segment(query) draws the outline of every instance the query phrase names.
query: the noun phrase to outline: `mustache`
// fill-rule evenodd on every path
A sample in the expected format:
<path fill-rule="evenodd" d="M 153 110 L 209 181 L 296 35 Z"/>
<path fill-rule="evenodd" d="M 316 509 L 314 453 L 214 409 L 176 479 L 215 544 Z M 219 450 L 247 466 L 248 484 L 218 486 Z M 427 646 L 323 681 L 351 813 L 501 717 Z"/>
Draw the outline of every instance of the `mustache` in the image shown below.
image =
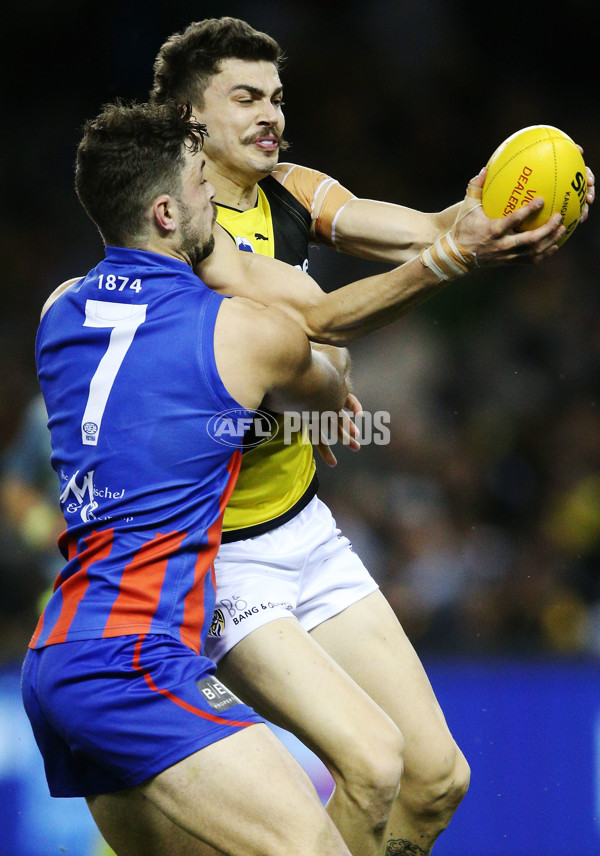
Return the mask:
<path fill-rule="evenodd" d="M 242 143 L 246 145 L 251 145 L 260 139 L 266 136 L 272 136 L 276 139 L 278 146 L 281 151 L 284 151 L 290 148 L 290 143 L 280 134 L 276 128 L 271 126 L 272 127 L 266 127 L 242 139 Z"/>

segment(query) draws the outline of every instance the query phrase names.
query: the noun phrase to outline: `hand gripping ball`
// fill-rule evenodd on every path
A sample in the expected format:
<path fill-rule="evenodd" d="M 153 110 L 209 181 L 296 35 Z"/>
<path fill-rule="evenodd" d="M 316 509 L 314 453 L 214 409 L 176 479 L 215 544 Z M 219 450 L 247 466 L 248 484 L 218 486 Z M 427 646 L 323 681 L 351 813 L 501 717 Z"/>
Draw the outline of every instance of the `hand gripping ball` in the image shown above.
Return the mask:
<path fill-rule="evenodd" d="M 560 212 L 566 231 L 559 244 L 563 244 L 575 230 L 584 206 L 587 192 L 586 166 L 579 149 L 569 136 L 557 128 L 546 125 L 537 125 L 524 128 L 507 138 L 492 155 L 487 165 L 488 170 L 482 193 L 482 203 L 484 211 L 489 217 L 503 217 L 537 197 L 543 197 L 545 203 L 538 213 L 525 221 L 523 229 L 530 230 L 545 224 L 554 213 Z"/>

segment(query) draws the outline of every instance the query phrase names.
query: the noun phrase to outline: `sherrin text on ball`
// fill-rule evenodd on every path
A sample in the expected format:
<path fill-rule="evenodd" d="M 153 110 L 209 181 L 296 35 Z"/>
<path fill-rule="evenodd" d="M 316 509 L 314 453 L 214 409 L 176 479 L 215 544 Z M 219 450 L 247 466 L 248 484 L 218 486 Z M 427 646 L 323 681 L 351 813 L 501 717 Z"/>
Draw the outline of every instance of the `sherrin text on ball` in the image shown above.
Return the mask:
<path fill-rule="evenodd" d="M 569 136 L 557 128 L 547 125 L 535 125 L 523 129 L 508 137 L 493 153 L 487 165 L 488 170 L 482 193 L 482 203 L 485 213 L 491 217 L 503 217 L 537 197 L 544 198 L 544 205 L 537 214 L 527 219 L 523 228 L 529 230 L 544 225 L 554 213 L 560 212 L 566 231 L 558 244 L 563 244 L 575 230 L 584 207 L 587 193 L 586 167 L 580 150 Z"/>

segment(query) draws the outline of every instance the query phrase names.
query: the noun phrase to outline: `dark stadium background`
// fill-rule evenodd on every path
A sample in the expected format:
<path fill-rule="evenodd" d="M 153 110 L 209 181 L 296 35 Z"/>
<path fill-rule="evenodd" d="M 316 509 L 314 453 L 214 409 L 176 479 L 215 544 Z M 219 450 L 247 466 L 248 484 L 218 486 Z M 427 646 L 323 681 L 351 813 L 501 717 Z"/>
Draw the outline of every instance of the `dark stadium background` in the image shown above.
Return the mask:
<path fill-rule="evenodd" d="M 320 469 L 323 496 L 384 589 L 427 666 L 447 717 L 474 770 L 471 791 L 434 852 L 442 856 L 596 856 L 600 851 L 600 389 L 599 213 L 595 210 L 555 258 L 538 267 L 484 272 L 454 286 L 403 321 L 352 348 L 356 391 L 366 409 L 390 412 L 392 441 L 388 446 L 365 446 L 357 457 L 341 449 L 337 470 Z M 205 16 L 236 15 L 277 37 L 289 55 L 283 72 L 288 136 L 293 145 L 286 158 L 328 172 L 358 195 L 435 211 L 461 198 L 467 183 L 506 135 L 539 122 L 559 126 L 584 147 L 587 162 L 600 173 L 600 120 L 597 103 L 597 44 L 591 0 L 538 4 L 485 4 L 471 0 L 429 0 L 353 2 L 100 2 L 96 0 L 30 0 L 3 4 L 1 180 L 0 451 L 10 448 L 29 400 L 37 393 L 33 348 L 39 309 L 54 285 L 95 265 L 101 254 L 100 238 L 80 207 L 73 189 L 73 160 L 82 122 L 115 96 L 144 100 L 150 87 L 153 58 L 166 36 Z M 0 526 L 0 830 L 0 856 L 45 856 L 61 852 L 91 856 L 93 845 L 85 810 L 47 798 L 39 761 L 18 707 L 18 665 L 29 636 L 44 578 L 42 562 L 5 520 Z M 311 273 L 328 289 L 381 269 L 322 248 L 311 254 Z"/>

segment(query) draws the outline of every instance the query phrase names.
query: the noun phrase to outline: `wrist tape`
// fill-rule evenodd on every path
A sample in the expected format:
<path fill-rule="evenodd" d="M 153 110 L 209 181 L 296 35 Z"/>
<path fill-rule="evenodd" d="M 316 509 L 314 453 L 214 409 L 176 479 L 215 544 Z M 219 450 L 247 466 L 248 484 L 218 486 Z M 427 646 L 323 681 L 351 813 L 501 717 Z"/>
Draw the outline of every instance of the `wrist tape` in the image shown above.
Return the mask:
<path fill-rule="evenodd" d="M 476 254 L 470 251 L 455 241 L 450 232 L 441 237 L 431 246 L 421 251 L 420 258 L 422 264 L 434 272 L 439 279 L 449 281 L 464 275 L 477 265 Z"/>

